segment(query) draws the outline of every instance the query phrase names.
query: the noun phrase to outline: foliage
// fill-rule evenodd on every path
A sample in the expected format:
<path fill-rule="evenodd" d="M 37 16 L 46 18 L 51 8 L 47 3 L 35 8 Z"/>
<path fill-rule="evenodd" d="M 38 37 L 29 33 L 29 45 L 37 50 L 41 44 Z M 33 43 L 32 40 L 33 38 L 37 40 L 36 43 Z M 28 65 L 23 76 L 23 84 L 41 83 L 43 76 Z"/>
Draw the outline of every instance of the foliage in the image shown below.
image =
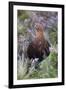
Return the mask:
<path fill-rule="evenodd" d="M 43 12 L 39 11 L 40 12 L 36 11 L 30 11 L 22 10 L 18 10 L 17 13 L 17 22 L 18 20 L 17 25 L 17 34 L 19 35 L 26 36 L 27 38 L 28 34 L 27 29 L 34 30 L 34 26 L 36 22 L 42 23 L 44 26 L 44 28 L 47 30 L 45 30 L 48 34 L 49 39 L 48 39 L 49 41 L 52 45 L 53 47 L 54 45 L 55 49 L 58 43 L 58 37 L 57 32 L 58 34 L 57 30 L 58 32 L 57 23 L 58 22 L 57 19 L 58 21 L 57 17 L 57 15 L 58 17 L 57 12 L 41 11 Z M 23 66 L 23 61 L 21 59 L 17 60 L 17 78 L 18 80 L 25 79 L 32 79 L 47 78 L 56 78 L 58 75 L 58 53 L 54 52 L 51 52 L 49 56 L 40 63 L 39 64 L 37 69 L 36 69 L 32 67 L 28 68 L 28 61 L 30 61 L 29 59 L 26 64 L 25 62 Z M 18 41 L 18 47 L 20 46 L 19 43 L 20 44 Z M 26 45 L 27 47 L 27 44 Z"/>
<path fill-rule="evenodd" d="M 56 46 L 58 42 L 58 38 L 57 35 L 58 37 L 57 33 L 57 29 L 55 28 L 51 28 L 53 29 L 49 30 L 49 38 L 52 44 L 52 45 Z"/>
<path fill-rule="evenodd" d="M 54 53 L 50 53 L 49 57 L 48 57 L 44 60 L 38 65 L 38 69 L 32 69 L 32 71 L 27 74 L 26 74 L 23 78 L 21 74 L 20 79 L 32 79 L 33 77 L 33 79 L 46 78 L 56 78 L 58 74 L 56 73 L 58 73 L 57 68 L 58 70 L 57 64 L 58 66 L 57 57 L 57 53 L 53 52 Z"/>
<path fill-rule="evenodd" d="M 19 34 L 23 35 L 23 36 L 28 32 L 26 30 L 27 28 L 23 26 L 17 26 L 18 31 L 16 32 Z"/>
<path fill-rule="evenodd" d="M 24 19 L 29 18 L 29 16 L 26 11 L 22 10 L 18 10 L 18 17 L 22 20 L 26 20 Z"/>

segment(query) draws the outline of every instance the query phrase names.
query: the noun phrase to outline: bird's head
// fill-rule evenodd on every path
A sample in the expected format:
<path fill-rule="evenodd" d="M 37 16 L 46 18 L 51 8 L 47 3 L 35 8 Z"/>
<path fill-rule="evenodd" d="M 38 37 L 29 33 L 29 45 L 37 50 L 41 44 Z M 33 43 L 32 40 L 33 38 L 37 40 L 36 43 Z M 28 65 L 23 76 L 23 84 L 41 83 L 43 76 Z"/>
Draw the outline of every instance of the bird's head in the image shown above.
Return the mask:
<path fill-rule="evenodd" d="M 35 26 L 36 38 L 41 39 L 44 37 L 43 32 L 44 34 L 44 29 L 42 24 L 38 23 L 36 23 Z"/>
<path fill-rule="evenodd" d="M 38 32 L 43 32 L 43 25 L 39 23 L 35 23 L 35 30 Z"/>

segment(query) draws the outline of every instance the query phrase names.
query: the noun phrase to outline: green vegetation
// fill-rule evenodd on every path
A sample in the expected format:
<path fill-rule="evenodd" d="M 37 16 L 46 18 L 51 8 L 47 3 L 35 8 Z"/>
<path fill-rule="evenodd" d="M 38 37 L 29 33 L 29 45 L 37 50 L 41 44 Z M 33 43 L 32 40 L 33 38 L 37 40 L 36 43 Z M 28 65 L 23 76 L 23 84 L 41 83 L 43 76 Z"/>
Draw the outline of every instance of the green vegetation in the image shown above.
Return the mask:
<path fill-rule="evenodd" d="M 29 18 L 29 16 L 26 11 L 22 10 L 18 10 L 18 15 L 19 19 L 23 20 L 23 21 L 28 18 Z"/>
<path fill-rule="evenodd" d="M 16 32 L 19 34 L 23 35 L 24 36 L 27 32 L 26 28 L 27 30 L 27 28 L 23 26 L 17 26 L 18 31 Z"/>
<path fill-rule="evenodd" d="M 58 42 L 58 40 L 57 42 L 58 38 L 57 35 L 58 37 L 57 33 L 57 29 L 55 28 L 51 28 L 53 29 L 49 30 L 49 38 L 52 44 L 52 45 L 56 46 Z"/>
<path fill-rule="evenodd" d="M 57 53 L 53 52 L 54 53 L 50 53 L 49 57 L 48 57 L 44 60 L 37 66 L 40 68 L 36 69 L 32 69 L 32 71 L 25 75 L 24 74 L 22 78 L 22 75 L 17 77 L 19 78 L 17 79 L 33 79 L 46 78 L 56 78 L 58 74 L 56 73 L 58 73 L 57 69 L 58 71 L 57 67 L 58 69 L 57 64 L 58 64 L 57 59 Z M 21 71 L 23 74 L 22 70 Z M 25 71 L 25 70 L 24 69 L 24 71 Z"/>
<path fill-rule="evenodd" d="M 37 69 L 29 67 L 31 68 L 28 70 L 28 63 L 24 63 L 24 66 L 22 60 L 18 60 L 17 63 L 17 78 L 18 80 L 25 79 L 32 79 L 47 78 L 56 78 L 58 75 L 58 53 L 57 53 L 53 51 L 54 52 L 49 53 L 51 54 L 39 64 Z M 37 21 L 36 18 L 36 16 L 38 20 L 41 18 L 43 18 L 43 20 L 47 20 L 45 22 L 47 21 L 48 23 L 51 23 L 52 25 L 51 25 L 51 28 L 47 29 L 48 34 L 50 42 L 55 49 L 56 49 L 57 43 L 58 45 L 58 39 L 57 41 L 58 37 L 57 33 L 58 29 L 57 31 L 57 26 L 55 27 L 52 26 L 53 25 L 54 25 L 56 22 L 57 24 L 57 21 L 53 24 L 52 23 L 52 22 L 49 22 L 48 20 L 50 19 L 47 19 L 53 17 L 52 19 L 54 20 L 55 19 L 55 15 L 57 15 L 57 13 L 53 14 L 50 12 L 40 12 L 36 11 L 38 12 L 34 11 L 30 11 L 18 10 L 17 15 L 18 22 L 17 23 L 17 34 L 19 35 L 26 36 L 27 34 L 27 29 L 33 30 L 35 28 L 31 26 L 34 26 L 36 21 Z M 48 25 L 44 27 L 48 28 L 46 27 L 49 25 L 45 24 Z M 20 46 L 19 44 L 18 47 Z M 25 22 L 26 20 L 26 24 Z"/>

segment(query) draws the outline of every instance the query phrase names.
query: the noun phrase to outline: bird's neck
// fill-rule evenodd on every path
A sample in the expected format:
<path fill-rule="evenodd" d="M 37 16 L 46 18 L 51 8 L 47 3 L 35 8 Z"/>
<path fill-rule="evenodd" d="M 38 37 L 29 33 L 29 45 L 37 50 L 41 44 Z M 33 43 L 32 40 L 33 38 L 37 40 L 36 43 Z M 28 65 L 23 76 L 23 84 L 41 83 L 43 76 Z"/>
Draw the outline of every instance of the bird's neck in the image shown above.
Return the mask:
<path fill-rule="evenodd" d="M 40 32 L 36 32 L 36 39 L 41 40 L 44 38 L 43 32 L 39 31 Z"/>

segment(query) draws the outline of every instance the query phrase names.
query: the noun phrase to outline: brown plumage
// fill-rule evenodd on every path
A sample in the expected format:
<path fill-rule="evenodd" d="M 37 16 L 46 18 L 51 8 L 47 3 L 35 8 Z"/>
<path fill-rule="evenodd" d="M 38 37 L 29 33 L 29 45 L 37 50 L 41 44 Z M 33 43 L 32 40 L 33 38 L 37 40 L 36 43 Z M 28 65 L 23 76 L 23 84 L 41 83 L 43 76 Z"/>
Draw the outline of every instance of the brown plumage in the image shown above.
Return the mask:
<path fill-rule="evenodd" d="M 39 58 L 39 62 L 40 61 L 42 60 L 44 56 L 48 56 L 50 54 L 49 47 L 50 46 L 47 40 L 45 39 L 43 27 L 41 24 L 37 23 L 36 23 L 35 27 L 36 31 L 35 39 L 30 43 L 27 50 L 27 54 L 30 60 L 31 59 L 34 58 L 32 59 Z"/>

